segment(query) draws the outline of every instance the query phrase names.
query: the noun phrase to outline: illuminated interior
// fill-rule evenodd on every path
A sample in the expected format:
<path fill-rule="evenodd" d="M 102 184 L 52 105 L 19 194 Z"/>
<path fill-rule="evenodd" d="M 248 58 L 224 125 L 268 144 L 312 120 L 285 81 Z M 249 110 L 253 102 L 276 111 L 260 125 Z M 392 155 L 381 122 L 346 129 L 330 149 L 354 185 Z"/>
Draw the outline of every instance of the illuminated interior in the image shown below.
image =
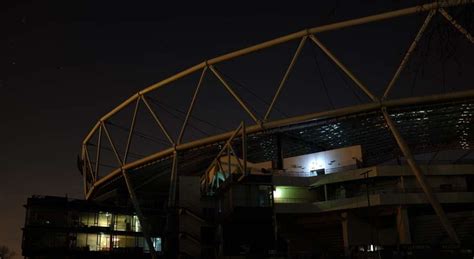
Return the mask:
<path fill-rule="evenodd" d="M 303 187 L 287 186 L 275 186 L 275 190 L 274 188 L 273 193 L 274 202 L 277 203 L 295 203 L 308 202 L 312 201 L 313 197 L 307 188 Z"/>
<path fill-rule="evenodd" d="M 82 226 L 91 227 L 106 227 L 108 228 L 112 226 L 113 230 L 120 231 L 124 231 L 141 232 L 141 228 L 138 217 L 134 215 L 113 214 L 108 212 L 99 212 L 97 213 L 93 212 L 86 212 L 80 214 L 80 219 L 79 221 Z"/>

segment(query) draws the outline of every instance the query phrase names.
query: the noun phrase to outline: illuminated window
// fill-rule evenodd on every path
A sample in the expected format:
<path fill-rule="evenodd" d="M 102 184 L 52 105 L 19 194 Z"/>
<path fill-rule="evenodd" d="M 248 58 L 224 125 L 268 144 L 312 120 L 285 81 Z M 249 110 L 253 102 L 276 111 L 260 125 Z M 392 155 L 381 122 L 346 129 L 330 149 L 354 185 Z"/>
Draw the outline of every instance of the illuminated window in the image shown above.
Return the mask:
<path fill-rule="evenodd" d="M 275 187 L 275 191 L 274 189 L 273 194 L 274 199 L 278 199 L 282 197 L 282 189 L 279 187 Z"/>
<path fill-rule="evenodd" d="M 102 227 L 109 227 L 111 223 L 112 218 L 112 214 L 107 212 L 100 212 L 98 213 L 97 226 Z"/>
<path fill-rule="evenodd" d="M 132 227 L 132 231 L 136 232 L 140 232 L 141 230 L 141 228 L 139 220 L 137 216 L 135 214 L 132 218 L 131 227 Z"/>
<path fill-rule="evenodd" d="M 152 237 L 153 246 L 156 252 L 157 251 L 161 251 L 161 238 L 157 237 L 153 238 Z"/>
<path fill-rule="evenodd" d="M 126 215 L 116 215 L 114 219 L 114 229 L 120 231 L 134 231 L 132 228 L 132 216 Z"/>

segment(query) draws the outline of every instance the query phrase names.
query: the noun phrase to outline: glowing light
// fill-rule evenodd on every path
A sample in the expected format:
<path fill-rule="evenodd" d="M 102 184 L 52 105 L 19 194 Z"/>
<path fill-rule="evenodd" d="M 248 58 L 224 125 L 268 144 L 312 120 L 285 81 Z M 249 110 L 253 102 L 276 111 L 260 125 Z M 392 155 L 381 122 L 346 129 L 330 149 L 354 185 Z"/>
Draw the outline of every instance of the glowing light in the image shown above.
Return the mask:
<path fill-rule="evenodd" d="M 273 192 L 273 196 L 276 200 L 277 199 L 282 197 L 282 190 L 279 188 L 277 186 Z"/>
<path fill-rule="evenodd" d="M 309 166 L 308 166 L 310 170 L 311 171 L 321 169 L 325 168 L 324 167 L 324 162 L 322 160 L 318 159 L 319 160 L 311 160 Z"/>
<path fill-rule="evenodd" d="M 133 221 L 135 222 L 134 229 L 135 232 L 140 232 L 141 228 L 140 230 L 141 226 L 140 228 L 140 222 L 137 216 L 135 214 L 133 217 Z"/>

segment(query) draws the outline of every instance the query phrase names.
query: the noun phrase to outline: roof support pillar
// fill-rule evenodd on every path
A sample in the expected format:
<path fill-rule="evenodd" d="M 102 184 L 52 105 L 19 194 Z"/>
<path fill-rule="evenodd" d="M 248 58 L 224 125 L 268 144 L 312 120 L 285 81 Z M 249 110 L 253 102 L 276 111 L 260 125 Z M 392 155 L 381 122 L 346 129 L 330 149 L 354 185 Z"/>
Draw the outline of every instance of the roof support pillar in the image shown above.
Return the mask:
<path fill-rule="evenodd" d="M 440 203 L 437 198 L 433 193 L 433 191 L 426 178 L 418 165 L 415 161 L 410 149 L 405 141 L 401 135 L 395 124 L 390 117 L 386 110 L 386 108 L 382 108 L 382 112 L 386 122 L 396 141 L 398 145 L 405 157 L 410 168 L 414 174 L 418 182 L 422 188 L 428 200 L 432 206 L 441 222 L 441 223 L 448 235 L 455 243 L 459 244 L 460 241 L 457 235 L 449 221 Z"/>
<path fill-rule="evenodd" d="M 139 218 L 141 225 L 143 234 L 149 248 L 152 259 L 156 259 L 159 257 L 158 256 L 153 245 L 151 238 L 149 225 L 141 209 L 132 184 L 128 174 L 126 170 L 122 169 L 122 175 L 124 179 L 128 192 L 138 218 Z"/>
<path fill-rule="evenodd" d="M 174 151 L 173 158 L 171 175 L 170 180 L 169 196 L 168 205 L 170 207 L 175 207 L 176 205 L 176 201 L 177 183 L 177 179 L 178 155 L 176 151 Z"/>
<path fill-rule="evenodd" d="M 396 219 L 397 225 L 397 230 L 400 244 L 412 244 L 410 229 L 409 219 L 407 211 L 407 208 L 403 206 L 399 206 L 397 209 Z"/>
<path fill-rule="evenodd" d="M 152 259 L 157 259 L 158 256 L 153 245 L 151 238 L 149 226 L 140 207 L 133 185 L 126 170 L 125 170 L 123 166 L 123 162 L 118 153 L 115 145 L 103 121 L 101 121 L 101 126 L 106 136 L 120 166 L 120 170 L 126 185 L 128 193 L 133 205 L 138 218 L 142 227 L 142 232 L 149 248 Z"/>

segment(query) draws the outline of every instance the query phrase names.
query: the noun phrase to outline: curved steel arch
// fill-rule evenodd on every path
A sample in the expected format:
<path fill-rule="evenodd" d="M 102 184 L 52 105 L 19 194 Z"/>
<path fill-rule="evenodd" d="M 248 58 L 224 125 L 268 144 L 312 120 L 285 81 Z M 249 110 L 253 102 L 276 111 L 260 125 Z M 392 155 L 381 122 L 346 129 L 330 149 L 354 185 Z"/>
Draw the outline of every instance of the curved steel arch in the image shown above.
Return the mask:
<path fill-rule="evenodd" d="M 350 20 L 325 25 L 303 30 L 214 58 L 198 64 L 150 86 L 133 95 L 106 114 L 97 122 L 82 142 L 82 149 L 81 156 L 83 163 L 84 191 L 86 198 L 90 197 L 94 190 L 104 183 L 120 174 L 124 176 L 131 198 L 135 196 L 133 188 L 127 180 L 127 170 L 157 159 L 174 155 L 175 158 L 177 152 L 200 146 L 225 140 L 231 136 L 232 132 L 225 133 L 185 143 L 181 143 L 184 134 L 204 77 L 208 73 L 212 73 L 256 124 L 246 128 L 246 133 L 253 133 L 269 129 L 306 121 L 347 115 L 370 111 L 382 110 L 387 115 L 385 108 L 412 104 L 474 97 L 474 90 L 440 95 L 392 100 L 386 100 L 390 92 L 433 16 L 438 12 L 472 43 L 473 36 L 461 26 L 443 9 L 452 6 L 471 3 L 474 1 L 460 1 L 448 0 L 403 9 Z M 374 95 L 367 86 L 354 75 L 316 36 L 317 33 L 345 28 L 413 14 L 422 12 L 429 12 L 426 18 L 392 78 L 386 87 L 383 95 L 379 97 Z M 360 105 L 310 114 L 279 120 L 269 121 L 268 118 L 281 91 L 303 47 L 308 40 L 312 42 L 352 80 L 355 84 L 372 102 Z M 298 47 L 276 90 L 263 118 L 258 118 L 215 68 L 214 65 L 287 42 L 300 39 Z M 178 133 L 178 139 L 172 138 L 166 127 L 147 101 L 147 94 L 182 78 L 199 71 L 202 71 L 191 102 L 188 107 L 185 119 Z M 144 104 L 155 122 L 170 144 L 169 148 L 136 161 L 128 163 L 127 159 L 132 138 L 138 106 Z M 121 110 L 134 103 L 135 107 L 123 157 L 119 154 L 105 123 Z M 118 167 L 100 180 L 98 172 L 100 158 L 100 144 L 104 134 L 108 141 L 117 160 Z M 91 162 L 87 146 L 95 132 L 99 135 L 98 147 L 94 166 Z M 403 139 L 399 141 L 400 137 L 390 120 L 389 116 L 385 116 L 387 123 L 402 149 L 406 150 Z M 452 238 L 457 241 L 456 235 L 447 224 L 443 224 Z M 434 197 L 430 201 L 435 208 L 440 206 Z M 173 174 L 175 174 L 177 160 L 173 159 Z M 428 187 L 425 192 L 429 198 L 432 194 Z M 413 171 L 418 176 L 415 164 Z M 443 213 L 441 208 L 440 218 L 444 218 Z M 409 153 L 404 152 L 406 156 L 410 157 Z M 423 175 L 419 180 L 423 183 Z"/>

